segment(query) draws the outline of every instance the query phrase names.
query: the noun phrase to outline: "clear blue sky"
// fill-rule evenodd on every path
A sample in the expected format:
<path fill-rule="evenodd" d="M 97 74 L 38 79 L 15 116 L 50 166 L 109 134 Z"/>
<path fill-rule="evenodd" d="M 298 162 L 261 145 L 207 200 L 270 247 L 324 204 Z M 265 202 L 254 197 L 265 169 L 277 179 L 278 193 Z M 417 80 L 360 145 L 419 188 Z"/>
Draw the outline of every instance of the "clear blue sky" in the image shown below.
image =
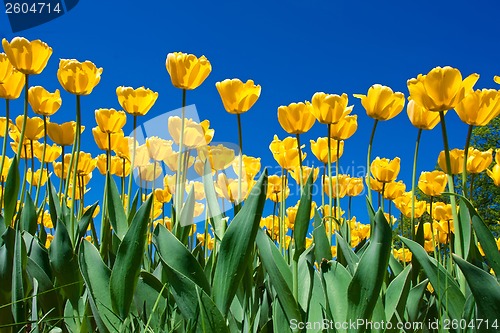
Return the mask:
<path fill-rule="evenodd" d="M 181 103 L 181 91 L 172 86 L 164 64 L 167 53 L 177 51 L 205 55 L 212 63 L 213 71 L 201 88 L 188 92 L 187 103 L 196 105 L 201 118 L 208 118 L 216 132 L 214 141 L 237 142 L 236 117 L 225 113 L 214 83 L 229 78 L 252 79 L 262 86 L 262 94 L 256 106 L 243 116 L 244 153 L 262 157 L 262 165 L 276 166 L 268 147 L 275 133 L 282 139 L 286 134 L 279 125 L 276 115 L 278 106 L 310 99 L 314 92 L 347 93 L 359 121 L 359 128 L 356 134 L 346 142 L 342 165 L 365 166 L 368 139 L 373 121 L 367 117 L 359 101 L 351 96 L 355 93 L 365 93 L 372 84 L 380 83 L 408 95 L 406 80 L 437 66 L 449 65 L 459 68 L 465 76 L 477 71 L 481 77 L 476 87 L 497 87 L 491 78 L 500 74 L 498 13 L 500 6 L 496 0 L 460 1 L 347 1 L 307 0 L 232 2 L 200 1 L 111 1 L 81 0 L 74 9 L 57 19 L 37 27 L 13 34 L 3 10 L 0 14 L 0 36 L 9 39 L 17 35 L 32 39 L 40 38 L 51 46 L 54 52 L 45 71 L 31 80 L 31 84 L 42 85 L 51 90 L 60 88 L 56 75 L 59 58 L 73 58 L 92 61 L 104 70 L 101 82 L 90 96 L 82 98 L 83 122 L 89 129 L 95 125 L 94 110 L 101 107 L 120 108 L 114 89 L 120 85 L 137 87 L 143 85 L 159 93 L 159 99 L 144 121 L 179 107 Z M 401 178 L 409 187 L 414 145 L 417 132 L 408 121 L 405 111 L 394 119 L 379 125 L 372 156 L 390 157 L 400 156 L 402 160 Z M 440 127 L 423 135 L 419 171 L 433 169 L 442 146 Z M 464 147 L 466 128 L 453 112 L 447 116 L 451 147 Z M 74 97 L 63 91 L 63 107 L 51 120 L 60 123 L 74 118 Z M 303 138 L 304 143 L 326 134 L 326 126 L 317 124 Z M 89 131 L 84 134 L 84 149 L 99 154 Z M 365 200 L 360 197 L 355 200 L 362 219 L 366 219 Z M 21 114 L 22 100 L 13 103 L 13 113 Z M 308 161 L 315 162 L 307 144 Z M 125 133 L 132 129 L 131 122 L 125 126 Z"/>

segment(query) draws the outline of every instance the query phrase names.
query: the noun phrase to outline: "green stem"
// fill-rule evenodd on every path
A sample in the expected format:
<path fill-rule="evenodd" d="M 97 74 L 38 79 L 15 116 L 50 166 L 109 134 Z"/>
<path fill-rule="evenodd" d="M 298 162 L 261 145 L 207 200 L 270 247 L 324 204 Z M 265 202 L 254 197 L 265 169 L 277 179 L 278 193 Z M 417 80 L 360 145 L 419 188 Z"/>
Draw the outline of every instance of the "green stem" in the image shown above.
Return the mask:
<path fill-rule="evenodd" d="M 65 163 L 65 157 L 64 159 L 65 153 L 65 145 L 61 146 L 62 165 L 61 170 L 61 175 L 59 187 L 58 195 L 58 199 L 61 203 L 61 198 L 62 190 L 65 178 L 64 179 Z"/>
<path fill-rule="evenodd" d="M 29 79 L 29 75 L 25 73 L 25 83 L 24 92 L 25 96 L 24 103 L 24 107 L 23 120 L 22 127 L 19 139 L 19 143 L 16 155 L 17 154 L 18 158 L 20 158 L 21 154 L 22 147 L 23 145 L 26 128 L 26 120 L 28 116 L 28 88 L 29 84 L 28 83 Z"/>
<path fill-rule="evenodd" d="M 44 128 L 44 144 L 42 152 L 41 164 L 40 173 L 40 180 L 37 189 L 35 197 L 35 205 L 38 206 L 38 199 L 41 186 L 40 185 L 43 174 L 45 164 L 45 160 L 47 143 L 47 118 L 44 114 L 43 118 Z"/>
<path fill-rule="evenodd" d="M 34 166 L 34 153 L 33 144 L 33 140 L 30 140 L 30 152 L 31 158 L 30 156 L 31 166 L 31 170 L 32 170 L 30 179 L 29 194 L 31 197 L 32 193 L 34 178 L 35 169 Z"/>
<path fill-rule="evenodd" d="M 341 214 L 340 199 L 339 186 L 340 188 L 339 177 L 339 162 L 340 156 L 339 157 L 340 144 L 340 140 L 335 140 L 337 141 L 336 154 L 336 163 L 335 161 L 336 169 L 336 186 L 335 193 L 336 191 L 335 203 L 336 201 L 335 207 L 335 214 L 334 216 L 340 221 Z M 338 208 L 338 213 L 337 211 Z"/>
<path fill-rule="evenodd" d="M 136 150 L 136 141 L 137 121 L 137 115 L 133 115 L 133 148 L 132 153 L 130 170 L 128 188 L 128 196 L 127 196 L 129 204 L 129 211 L 131 208 L 131 202 L 132 202 L 131 198 L 132 186 L 134 174 Z"/>
<path fill-rule="evenodd" d="M 332 165 L 331 156 L 331 138 L 330 136 L 331 124 L 328 124 L 327 127 L 328 134 L 327 139 L 328 137 L 327 152 L 327 164 L 328 180 L 329 202 L 329 210 L 330 210 L 328 215 L 329 217 L 329 231 L 328 236 L 329 244 L 331 247 L 332 243 L 333 225 L 332 216 L 333 212 L 332 211 L 332 199 L 333 193 L 332 182 L 331 163 Z"/>
<path fill-rule="evenodd" d="M 175 193 L 176 201 L 175 199 L 176 221 L 175 226 L 177 229 L 179 222 L 180 214 L 180 210 L 182 205 L 183 197 L 183 193 L 184 189 L 181 189 L 182 169 L 182 158 L 184 139 L 185 116 L 186 94 L 186 89 L 183 89 L 182 98 L 181 120 L 180 139 L 179 144 L 177 172 L 176 173 L 176 188 Z"/>
<path fill-rule="evenodd" d="M 372 197 L 370 180 L 371 174 L 370 170 L 371 156 L 373 142 L 376 129 L 378 123 L 378 119 L 375 119 L 370 138 L 367 155 L 367 168 L 366 172 L 367 176 L 368 197 L 370 204 L 372 204 Z M 373 226 L 374 225 L 370 226 L 373 227 Z"/>
<path fill-rule="evenodd" d="M 464 157 L 462 175 L 462 193 L 465 197 L 466 195 L 466 191 L 467 171 L 467 166 L 468 152 L 470 145 L 471 137 L 472 135 L 473 125 L 469 125 L 468 128 L 465 145 L 464 152 Z"/>
<path fill-rule="evenodd" d="M 81 114 L 80 95 L 76 95 L 76 130 L 75 137 L 76 145 L 72 177 L 72 195 L 70 221 L 70 235 L 74 245 L 75 227 L 75 218 L 74 211 L 76 190 L 77 184 L 76 182 L 78 165 L 80 149 L 81 121 Z"/>
<path fill-rule="evenodd" d="M 243 162 L 242 158 L 243 156 L 243 151 L 242 132 L 241 119 L 241 115 L 239 112 L 237 115 L 238 130 L 239 150 L 240 148 L 239 161 L 239 165 L 238 186 L 238 203 L 242 202 L 242 180 L 243 174 L 242 176 L 243 170 L 243 166 L 242 168 Z M 300 146 L 299 149 L 300 151 Z"/>
<path fill-rule="evenodd" d="M 411 227 L 412 225 L 411 232 L 411 239 L 414 240 L 415 236 L 415 202 L 416 180 L 417 161 L 418 157 L 419 147 L 422 131 L 422 129 L 419 129 L 418 132 L 417 137 L 414 154 L 413 167 L 412 176 L 411 205 Z"/>
<path fill-rule="evenodd" d="M 8 139 L 9 126 L 10 118 L 10 100 L 6 98 L 6 117 L 5 115 L 6 120 L 3 145 L 2 146 L 2 154 L 0 164 L 0 178 L 3 171 L 3 169 L 6 157 L 6 151 Z M 3 206 L 3 195 L 0 201 L 0 212 Z M 3 187 L 2 185 L 2 189 L 3 191 Z"/>
<path fill-rule="evenodd" d="M 299 181 L 299 185 L 302 191 L 302 189 L 303 185 L 304 187 L 303 180 L 303 170 L 302 159 L 302 155 L 300 141 L 300 135 L 298 134 L 296 134 L 297 144 L 298 155 L 299 161 L 299 177 L 300 177 Z M 312 169 L 311 172 L 313 172 Z"/>

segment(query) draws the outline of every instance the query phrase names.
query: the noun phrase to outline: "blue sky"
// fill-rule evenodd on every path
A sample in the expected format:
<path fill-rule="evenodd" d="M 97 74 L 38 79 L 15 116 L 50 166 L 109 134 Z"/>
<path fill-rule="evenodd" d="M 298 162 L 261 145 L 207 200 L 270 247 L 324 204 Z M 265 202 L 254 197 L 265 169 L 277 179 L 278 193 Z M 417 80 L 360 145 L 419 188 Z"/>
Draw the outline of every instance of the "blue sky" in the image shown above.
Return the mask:
<path fill-rule="evenodd" d="M 448 65 L 459 68 L 465 76 L 477 71 L 481 76 L 476 88 L 498 88 L 491 78 L 500 74 L 499 45 L 500 28 L 496 22 L 500 6 L 495 0 L 463 1 L 317 1 L 262 1 L 240 2 L 162 1 L 111 1 L 81 0 L 75 8 L 61 17 L 40 26 L 13 34 L 4 13 L 0 12 L 0 36 L 10 39 L 17 35 L 46 42 L 55 50 L 43 74 L 33 77 L 29 84 L 45 86 L 48 90 L 61 89 L 56 77 L 59 58 L 73 58 L 92 61 L 104 70 L 101 82 L 90 96 L 82 97 L 83 123 L 89 129 L 95 125 L 94 110 L 98 108 L 120 108 L 115 95 L 116 86 L 145 86 L 159 93 L 159 99 L 144 121 L 179 107 L 181 103 L 181 91 L 172 86 L 164 64 L 167 53 L 177 51 L 204 55 L 212 62 L 213 71 L 201 88 L 188 92 L 187 103 L 196 105 L 200 118 L 209 119 L 216 132 L 214 141 L 237 143 L 236 116 L 225 113 L 214 83 L 229 78 L 252 79 L 262 86 L 262 95 L 253 108 L 243 116 L 244 154 L 262 157 L 262 165 L 276 166 L 268 147 L 275 133 L 281 138 L 287 135 L 280 127 L 276 115 L 278 106 L 310 99 L 315 92 L 347 93 L 359 122 L 359 130 L 346 143 L 341 165 L 365 166 L 366 152 L 373 119 L 367 117 L 359 101 L 351 96 L 355 93 L 365 93 L 372 84 L 381 83 L 407 95 L 406 81 L 437 66 Z M 393 120 L 379 124 L 372 156 L 390 157 L 400 156 L 402 160 L 400 177 L 409 187 L 414 146 L 417 132 L 410 124 L 405 111 Z M 440 127 L 423 135 L 419 171 L 433 169 L 442 146 Z M 447 115 L 451 147 L 464 147 L 466 128 L 453 112 Z M 63 106 L 51 121 L 60 122 L 74 119 L 75 97 L 63 91 Z M 302 139 L 304 143 L 326 134 L 326 127 L 317 123 Z M 84 134 L 85 150 L 99 153 L 88 129 Z M 362 220 L 367 217 L 364 198 L 360 197 L 354 201 Z M 13 113 L 21 114 L 22 100 L 13 102 Z M 308 161 L 316 163 L 307 143 Z M 131 118 L 124 131 L 131 132 Z"/>

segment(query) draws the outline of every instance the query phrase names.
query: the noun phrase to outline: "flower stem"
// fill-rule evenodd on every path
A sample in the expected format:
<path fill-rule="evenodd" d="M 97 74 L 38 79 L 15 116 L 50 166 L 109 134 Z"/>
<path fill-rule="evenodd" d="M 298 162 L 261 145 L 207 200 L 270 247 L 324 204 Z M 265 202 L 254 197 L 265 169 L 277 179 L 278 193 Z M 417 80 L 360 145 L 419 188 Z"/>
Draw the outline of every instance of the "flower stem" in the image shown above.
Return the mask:
<path fill-rule="evenodd" d="M 302 156 L 300 141 L 300 135 L 298 134 L 296 134 L 297 144 L 298 153 L 299 163 L 299 177 L 300 177 L 299 181 L 299 185 L 302 192 L 302 187 L 304 186 L 303 181 L 304 183 L 303 175 Z M 313 172 L 312 169 L 311 172 Z"/>
<path fill-rule="evenodd" d="M 472 135 L 473 125 L 469 125 L 468 128 L 467 134 L 464 151 L 464 157 L 462 175 L 462 194 L 467 197 L 466 192 L 467 170 L 467 166 L 468 152 L 470 145 L 471 137 Z"/>
<path fill-rule="evenodd" d="M 419 129 L 418 131 L 416 143 L 415 147 L 413 165 L 412 176 L 411 205 L 411 227 L 412 225 L 411 232 L 411 239 L 414 240 L 415 236 L 415 202 L 416 180 L 417 161 L 418 157 L 419 147 L 422 131 L 422 129 Z"/>
<path fill-rule="evenodd" d="M 10 116 L 10 100 L 6 98 L 6 117 L 5 115 L 6 121 L 5 126 L 4 139 L 2 147 L 2 154 L 0 164 L 0 178 L 3 172 L 3 169 L 6 157 L 6 152 L 8 137 L 9 128 Z M 0 200 L 0 210 L 2 209 L 3 205 L 3 194 Z M 3 185 L 2 187 L 2 192 L 3 190 Z"/>
<path fill-rule="evenodd" d="M 372 197 L 370 179 L 371 175 L 370 171 L 371 155 L 373 142 L 376 129 L 378 123 L 378 119 L 375 119 L 370 138 L 367 155 L 367 168 L 366 172 L 367 176 L 368 198 L 368 199 L 371 205 L 372 203 Z"/>
<path fill-rule="evenodd" d="M 38 199 L 41 186 L 41 181 L 43 177 L 43 173 L 45 164 L 45 160 L 47 143 L 47 116 L 43 115 L 44 131 L 44 143 L 42 153 L 39 183 L 37 187 L 37 189 L 35 197 L 35 206 L 38 206 Z"/>
<path fill-rule="evenodd" d="M 132 186 L 134 174 L 136 151 L 136 141 L 137 121 L 137 115 L 133 115 L 133 147 L 131 159 L 131 163 L 130 170 L 128 188 L 128 195 L 129 211 L 131 208 L 131 202 L 132 202 L 131 198 Z"/>
<path fill-rule="evenodd" d="M 26 129 L 26 121 L 28 114 L 28 89 L 29 85 L 28 83 L 29 79 L 29 75 L 25 73 L 25 83 L 24 92 L 25 96 L 24 103 L 24 107 L 23 120 L 22 127 L 19 139 L 19 143 L 16 155 L 17 154 L 18 158 L 20 158 L 21 154 L 22 147 L 24 142 L 24 138 Z"/>
<path fill-rule="evenodd" d="M 340 185 L 339 180 L 339 162 L 340 156 L 339 152 L 340 148 L 340 140 L 335 140 L 337 141 L 336 154 L 336 163 L 335 161 L 336 169 L 336 190 L 335 188 L 336 195 L 335 199 L 336 201 L 336 205 L 335 203 L 336 209 L 335 214 L 334 216 L 339 220 L 336 222 L 340 221 L 341 214 L 340 199 L 339 189 Z M 338 213 L 337 211 L 338 208 Z"/>
<path fill-rule="evenodd" d="M 333 194 L 332 183 L 331 162 L 332 164 L 331 157 L 331 139 L 330 134 L 331 128 L 331 124 L 328 124 L 327 127 L 328 134 L 327 139 L 328 137 L 327 152 L 327 170 L 328 174 L 329 208 L 329 215 L 328 213 L 329 219 L 329 231 L 328 236 L 329 244 L 331 247 L 332 243 L 333 225 L 332 216 L 333 212 L 332 211 L 332 198 Z"/>
<path fill-rule="evenodd" d="M 65 178 L 64 176 L 65 166 L 65 157 L 64 159 L 65 154 L 64 149 L 65 151 L 65 145 L 61 146 L 61 154 L 62 158 L 61 171 L 61 175 L 58 193 L 58 199 L 61 204 L 61 198 L 62 190 Z"/>
<path fill-rule="evenodd" d="M 76 125 L 75 142 L 76 148 L 74 147 L 75 152 L 73 169 L 72 178 L 72 195 L 70 221 L 70 235 L 74 245 L 75 227 L 75 221 L 74 210 L 76 191 L 77 184 L 76 180 L 77 174 L 79 157 L 80 149 L 81 122 L 81 114 L 80 95 L 76 95 Z M 69 185 L 68 181 L 67 188 Z"/>
<path fill-rule="evenodd" d="M 241 120 L 241 114 L 239 113 L 237 114 L 238 132 L 239 148 L 240 152 L 239 157 L 239 164 L 238 185 L 238 199 L 237 204 L 243 201 L 242 198 L 242 180 L 243 174 L 242 176 L 243 170 L 243 166 L 242 168 L 243 162 L 242 158 L 243 154 L 242 131 Z"/>
<path fill-rule="evenodd" d="M 180 212 L 182 204 L 183 198 L 183 193 L 184 189 L 181 189 L 181 183 L 183 167 L 182 162 L 182 158 L 184 139 L 185 116 L 186 94 L 186 89 L 183 89 L 182 98 L 181 120 L 180 139 L 179 144 L 177 172 L 176 173 L 176 188 L 175 193 L 176 201 L 175 199 L 176 221 L 175 225 L 177 229 L 180 217 Z"/>

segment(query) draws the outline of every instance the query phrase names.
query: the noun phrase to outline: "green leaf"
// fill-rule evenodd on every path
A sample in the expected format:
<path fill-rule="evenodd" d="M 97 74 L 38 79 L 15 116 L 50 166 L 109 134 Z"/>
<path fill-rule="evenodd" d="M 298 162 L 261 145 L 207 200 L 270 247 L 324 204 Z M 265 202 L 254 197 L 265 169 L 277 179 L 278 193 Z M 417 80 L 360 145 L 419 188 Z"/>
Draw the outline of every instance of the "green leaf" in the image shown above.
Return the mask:
<path fill-rule="evenodd" d="M 64 223 L 57 223 L 54 238 L 49 249 L 49 256 L 50 262 L 54 275 L 56 278 L 56 285 L 61 287 L 64 295 L 73 303 L 73 307 L 76 307 L 81 294 L 82 288 L 81 277 L 76 256 L 74 253 L 70 237 Z"/>
<path fill-rule="evenodd" d="M 54 287 L 53 283 L 49 277 L 45 272 L 35 261 L 28 257 L 27 260 L 26 270 L 29 278 L 37 280 L 39 289 L 37 297 L 41 307 L 45 313 L 49 313 L 49 318 L 58 317 L 62 315 L 61 301 L 60 297 L 57 293 L 57 291 Z"/>
<path fill-rule="evenodd" d="M 198 315 L 198 299 L 196 291 L 196 284 L 187 276 L 181 273 L 168 265 L 164 265 L 164 271 L 166 274 L 169 285 L 169 290 L 172 294 L 179 310 L 185 318 L 196 318 Z"/>
<path fill-rule="evenodd" d="M 243 207 L 235 217 L 229 226 L 221 242 L 219 252 L 214 278 L 213 297 L 216 304 L 223 314 L 226 315 L 233 299 L 244 272 L 244 268 L 250 259 L 251 249 L 255 240 L 266 198 L 267 174 L 267 170 L 265 170 L 258 181 L 254 186 L 250 194 Z"/>
<path fill-rule="evenodd" d="M 56 229 L 57 226 L 58 218 L 59 215 L 62 218 L 60 202 L 58 198 L 58 195 L 55 188 L 54 187 L 51 183 L 50 177 L 49 177 L 47 187 L 48 191 L 49 205 L 49 211 L 53 225 Z"/>
<path fill-rule="evenodd" d="M 92 311 L 100 332 L 118 332 L 122 320 L 112 311 L 112 305 L 109 284 L 111 274 L 111 270 L 105 265 L 100 256 L 99 252 L 96 247 L 86 240 L 83 240 L 79 249 L 79 263 L 82 274 L 89 292 L 89 298 Z"/>
<path fill-rule="evenodd" d="M 211 332 L 230 333 L 229 329 L 223 316 L 215 304 L 210 298 L 204 291 L 197 287 L 196 286 L 196 290 L 198 299 L 198 304 L 200 311 L 200 319 L 198 324 L 201 328 L 202 332 Z"/>
<path fill-rule="evenodd" d="M 122 240 L 126 233 L 128 229 L 128 224 L 122 200 L 115 182 L 112 176 L 108 172 L 107 177 L 107 193 L 108 197 L 107 204 L 109 219 L 111 225 L 118 238 Z"/>
<path fill-rule="evenodd" d="M 11 164 L 7 176 L 5 186 L 3 200 L 4 198 L 4 222 L 7 227 L 12 225 L 12 220 L 15 214 L 16 210 L 20 186 L 20 179 L 18 165 L 18 161 L 17 156 L 13 156 Z"/>
<path fill-rule="evenodd" d="M 423 296 L 426 289 L 428 283 L 428 279 L 425 279 L 410 290 L 406 304 L 406 309 L 408 314 L 408 318 L 410 322 L 415 322 L 419 320 L 420 306 L 423 300 Z"/>
<path fill-rule="evenodd" d="M 24 282 L 27 260 L 26 248 L 20 231 L 16 230 L 15 236 L 13 265 L 12 274 L 12 313 L 16 323 L 24 323 L 27 318 L 27 311 L 24 300 L 25 294 L 25 289 Z M 18 331 L 22 328 L 23 324 L 18 324 L 14 331 Z"/>
<path fill-rule="evenodd" d="M 218 202 L 218 198 L 215 190 L 210 163 L 207 158 L 204 168 L 203 182 L 204 186 L 205 195 L 207 203 L 208 215 L 212 218 L 215 235 L 219 240 L 223 237 L 226 227 L 226 225 L 223 219 L 223 214 L 220 209 Z"/>
<path fill-rule="evenodd" d="M 478 311 L 476 320 L 477 319 L 489 320 L 489 323 L 498 322 L 500 311 L 500 285 L 494 277 L 488 273 L 467 262 L 456 255 L 453 255 L 453 258 L 463 273 L 474 296 Z M 481 332 L 488 332 L 491 327 L 486 327 L 486 326 L 478 330 Z"/>
<path fill-rule="evenodd" d="M 93 217 L 94 212 L 98 205 L 98 202 L 95 202 L 92 206 L 88 208 L 78 222 L 77 239 L 77 245 L 83 237 L 84 237 L 90 223 L 93 218 L 92 215 Z"/>
<path fill-rule="evenodd" d="M 451 318 L 459 320 L 463 311 L 465 300 L 464 295 L 462 294 L 456 281 L 435 259 L 427 255 L 427 254 L 423 247 L 417 243 L 403 237 L 399 237 L 412 252 L 413 256 L 419 263 L 425 272 L 429 280 L 436 292 L 439 298 L 443 300 L 441 303 L 447 310 Z M 448 297 L 448 302 L 444 301 L 445 297 Z"/>
<path fill-rule="evenodd" d="M 20 221 L 22 230 L 26 230 L 30 235 L 35 235 L 38 226 L 37 223 L 37 216 L 34 203 L 30 195 L 26 195 L 25 202 L 22 209 Z"/>
<path fill-rule="evenodd" d="M 314 251 L 315 249 L 315 257 L 317 262 L 320 262 L 322 260 L 331 260 L 332 258 L 331 246 L 329 244 L 324 224 L 322 222 L 318 212 L 316 210 L 314 218 L 314 224 L 319 226 L 313 230 L 313 238 L 315 246 Z"/>
<path fill-rule="evenodd" d="M 166 228 L 162 225 L 158 224 L 154 231 L 153 241 L 162 261 L 168 266 L 185 276 L 204 290 L 207 294 L 211 293 L 210 285 L 201 266 L 196 259 L 186 247 Z"/>
<path fill-rule="evenodd" d="M 184 204 L 180 212 L 179 221 L 179 225 L 176 225 L 175 232 L 177 237 L 183 244 L 187 244 L 189 234 L 194 223 L 194 210 L 195 202 L 194 191 L 194 187 L 192 187 Z"/>
<path fill-rule="evenodd" d="M 153 196 L 150 196 L 135 215 L 133 220 L 119 247 L 115 262 L 110 277 L 110 289 L 113 308 L 123 320 L 128 316 L 135 291 L 141 267 L 141 263 L 146 243 L 148 224 L 152 203 Z"/>
<path fill-rule="evenodd" d="M 151 329 L 155 331 L 161 331 L 163 322 L 162 317 L 164 318 L 167 305 L 168 292 L 166 286 L 161 283 L 154 275 L 144 271 L 142 271 L 139 276 L 136 292 L 134 298 L 135 303 L 140 315 L 143 319 L 145 323 L 149 321 Z"/>
<path fill-rule="evenodd" d="M 302 189 L 301 197 L 295 221 L 294 230 L 293 236 L 294 236 L 295 245 L 294 260 L 297 261 L 300 256 L 305 250 L 305 240 L 307 232 L 309 227 L 311 208 L 312 198 L 311 191 L 311 187 L 313 176 L 313 172 L 310 172 L 309 176 L 306 183 Z"/>
<path fill-rule="evenodd" d="M 385 303 L 385 319 L 390 322 L 396 312 L 399 314 L 400 318 L 404 318 L 404 311 L 406 303 L 410 289 L 411 283 L 410 275 L 409 274 L 411 270 L 411 266 L 409 265 L 395 278 L 391 282 L 388 287 L 386 292 Z"/>
<path fill-rule="evenodd" d="M 276 294 L 279 301 L 288 320 L 301 320 L 301 316 L 300 311 L 291 291 L 292 275 L 283 258 L 278 251 L 278 255 L 273 255 L 273 252 L 277 251 L 276 247 L 270 238 L 266 235 L 262 229 L 259 229 L 257 233 L 257 246 L 259 250 L 259 256 L 269 277 L 272 287 L 276 290 Z M 284 265 L 288 274 L 284 275 L 282 274 Z M 281 271 L 279 267 L 282 267 Z"/>
<path fill-rule="evenodd" d="M 323 284 L 325 289 L 324 292 L 328 305 L 327 310 L 329 307 L 333 320 L 336 322 L 346 322 L 348 310 L 345 304 L 347 303 L 349 286 L 352 280 L 352 276 L 346 268 L 336 261 L 329 261 L 331 262 L 321 264 L 321 276 L 324 282 Z M 340 332 L 345 332 L 345 330 L 340 330 Z"/>
<path fill-rule="evenodd" d="M 383 212 L 380 208 L 374 219 L 374 230 L 367 249 L 362 256 L 359 263 L 348 290 L 348 303 L 347 320 L 370 319 L 378 299 L 379 295 L 387 270 L 391 247 L 392 231 L 384 216 Z M 349 332 L 359 332 L 364 330 L 364 327 L 357 327 Z"/>
<path fill-rule="evenodd" d="M 305 313 L 309 312 L 310 301 L 312 293 L 314 280 L 314 245 L 313 245 L 306 250 L 305 250 L 299 258 L 298 265 L 298 279 L 299 283 L 298 294 L 298 300 L 299 304 Z"/>
<path fill-rule="evenodd" d="M 341 235 L 336 232 L 337 246 L 338 244 L 337 250 L 342 252 L 344 258 L 346 263 L 347 263 L 349 271 L 352 275 L 354 275 L 359 262 L 359 257 L 355 254 L 350 246 Z"/>

